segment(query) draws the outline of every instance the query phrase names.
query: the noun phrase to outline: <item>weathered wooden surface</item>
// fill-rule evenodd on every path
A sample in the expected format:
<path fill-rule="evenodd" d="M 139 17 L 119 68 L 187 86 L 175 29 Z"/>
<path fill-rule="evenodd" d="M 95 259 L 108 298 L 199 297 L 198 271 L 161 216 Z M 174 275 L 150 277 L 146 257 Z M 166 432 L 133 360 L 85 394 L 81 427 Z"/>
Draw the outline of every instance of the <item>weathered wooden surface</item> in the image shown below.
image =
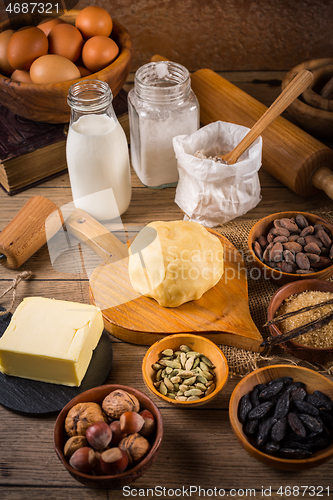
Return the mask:
<path fill-rule="evenodd" d="M 161 452 L 155 464 L 146 474 L 132 485 L 128 497 L 139 496 L 140 489 L 145 489 L 146 498 L 154 498 L 151 492 L 149 497 L 147 491 L 156 487 L 165 488 L 163 498 L 186 498 L 190 488 L 215 489 L 225 489 L 225 496 L 265 498 L 262 488 L 266 489 L 266 496 L 276 499 L 286 498 L 275 494 L 281 486 L 300 487 L 299 497 L 308 498 L 319 496 L 330 498 L 333 490 L 332 461 L 310 471 L 298 473 L 287 473 L 269 468 L 253 459 L 241 448 L 232 432 L 228 416 L 228 404 L 231 393 L 239 379 L 230 377 L 225 389 L 211 404 L 195 410 L 176 409 L 151 396 L 161 410 L 164 423 L 164 437 Z M 35 418 L 19 415 L 0 406 L 0 500 L 61 500 L 70 498 L 74 500 L 119 500 L 125 498 L 125 491 L 106 491 L 88 490 L 70 477 L 61 465 L 53 449 L 52 435 L 55 417 Z M 74 275 L 55 271 L 50 263 L 47 248 L 43 247 L 19 269 L 30 270 L 34 273 L 33 280 L 20 283 L 15 302 L 15 308 L 25 295 L 35 295 L 85 302 L 89 301 L 87 276 L 83 273 Z M 133 198 L 129 209 L 123 218 L 126 223 L 133 225 L 143 225 L 156 219 L 171 220 L 182 218 L 180 209 L 174 202 L 174 188 L 157 191 L 144 188 L 133 173 Z M 332 207 L 332 200 L 322 194 L 307 198 L 296 195 L 264 171 L 260 171 L 262 201 L 243 218 L 260 218 L 273 212 L 291 209 L 309 211 L 322 207 Z M 49 198 L 59 206 L 71 202 L 71 192 L 67 174 L 11 198 L 0 191 L 0 231 L 4 228 L 16 213 L 32 195 L 40 194 Z M 114 339 L 114 363 L 108 382 L 131 385 L 149 394 L 144 385 L 141 373 L 141 363 L 147 347 L 123 343 Z M 223 75 L 268 106 L 280 92 L 279 82 L 283 76 L 282 72 L 231 73 Z M 17 271 L 6 269 L 0 265 L 0 295 L 9 286 Z M 300 486 L 324 487 L 321 496 L 318 488 L 312 496 Z M 8 294 L 0 302 L 4 308 L 10 304 L 11 298 Z M 184 491 L 173 493 L 168 490 L 184 487 Z M 193 490 L 190 498 L 201 498 L 198 493 Z M 330 497 L 326 492 L 330 487 Z"/>

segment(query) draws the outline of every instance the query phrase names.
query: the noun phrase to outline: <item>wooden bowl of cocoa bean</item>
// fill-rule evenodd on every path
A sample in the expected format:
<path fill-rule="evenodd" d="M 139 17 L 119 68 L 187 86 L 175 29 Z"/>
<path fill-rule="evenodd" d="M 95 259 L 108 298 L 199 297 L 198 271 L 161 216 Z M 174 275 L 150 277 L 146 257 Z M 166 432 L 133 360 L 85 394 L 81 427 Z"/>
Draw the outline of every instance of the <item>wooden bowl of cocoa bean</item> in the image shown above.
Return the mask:
<path fill-rule="evenodd" d="M 161 413 L 152 400 L 142 392 L 137 389 L 127 386 L 111 384 L 93 388 L 82 393 L 75 397 L 62 409 L 57 418 L 54 429 L 54 444 L 55 450 L 60 460 L 71 476 L 89 488 L 108 489 L 117 489 L 129 484 L 143 475 L 155 462 L 161 446 L 163 434 L 163 425 Z M 149 426 L 149 432 L 142 432 L 144 427 L 139 430 L 135 429 L 128 430 L 121 427 L 120 420 L 125 413 L 130 419 L 129 423 L 131 428 L 135 420 L 146 419 L 154 423 L 153 427 Z M 110 427 L 107 432 L 103 429 L 93 428 L 96 424 L 102 426 Z M 111 439 L 104 449 L 105 442 L 101 445 L 105 435 Z M 121 463 L 125 454 L 127 458 L 127 464 Z M 113 427 L 115 421 L 119 423 L 119 429 Z M 85 442 L 76 443 L 76 439 L 83 439 Z M 95 437 L 91 431 L 88 437 L 88 430 L 95 430 Z M 76 458 L 77 452 L 85 452 Z M 103 463 L 104 452 L 108 454 Z M 70 419 L 73 423 L 69 429 Z M 112 455 L 111 449 L 117 452 Z M 98 446 L 94 444 L 94 440 L 98 442 Z M 73 439 L 75 443 L 68 443 Z"/>
<path fill-rule="evenodd" d="M 278 469 L 288 471 L 298 471 L 316 467 L 331 459 L 333 455 L 333 443 L 332 439 L 333 425 L 333 383 L 328 378 L 313 370 L 293 365 L 282 364 L 263 367 L 252 372 L 241 380 L 235 388 L 231 396 L 229 406 L 229 418 L 234 434 L 241 445 L 252 457 L 269 466 Z M 313 415 L 308 414 L 312 411 Z"/>
<path fill-rule="evenodd" d="M 280 286 L 290 282 L 305 279 L 316 279 L 325 280 L 333 276 L 333 225 L 322 217 L 305 212 L 287 211 L 272 214 L 258 221 L 251 229 L 248 239 L 248 248 L 253 261 L 253 266 L 259 270 L 264 279 L 268 279 Z"/>
<path fill-rule="evenodd" d="M 327 305 L 317 309 L 311 309 L 307 307 L 320 302 L 331 299 L 331 294 L 333 294 L 333 282 L 314 279 L 307 279 L 289 283 L 279 288 L 272 297 L 267 312 L 267 318 L 268 322 L 283 314 L 306 308 L 302 313 L 287 318 L 281 322 L 269 325 L 270 333 L 272 337 L 277 337 L 298 327 L 298 328 L 314 320 L 318 320 L 333 309 L 333 305 Z M 318 325 L 317 329 L 310 330 L 300 337 L 279 344 L 286 352 L 296 357 L 312 363 L 316 363 L 321 366 L 333 361 L 333 329 L 330 322 L 326 325 L 322 326 Z"/>

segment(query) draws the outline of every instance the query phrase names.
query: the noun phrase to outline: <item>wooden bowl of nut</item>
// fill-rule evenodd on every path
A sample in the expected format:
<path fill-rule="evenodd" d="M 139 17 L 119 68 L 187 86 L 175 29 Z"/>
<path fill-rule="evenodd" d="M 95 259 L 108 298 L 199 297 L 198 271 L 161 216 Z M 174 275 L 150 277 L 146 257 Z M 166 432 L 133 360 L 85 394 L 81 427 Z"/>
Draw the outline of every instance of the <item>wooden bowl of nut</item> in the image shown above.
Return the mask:
<path fill-rule="evenodd" d="M 253 261 L 253 266 L 257 268 L 265 279 L 269 279 L 280 286 L 290 282 L 302 279 L 318 279 L 325 280 L 333 276 L 333 251 L 332 247 L 333 233 L 333 225 L 322 217 L 305 212 L 286 211 L 270 215 L 258 221 L 251 229 L 248 239 L 248 248 Z"/>
<path fill-rule="evenodd" d="M 311 134 L 325 138 L 333 138 L 333 111 L 314 106 L 313 99 L 309 105 L 305 100 L 302 94 L 290 104 L 288 108 L 288 111 L 295 120 L 299 126 Z M 305 69 L 311 71 L 316 71 L 322 68 L 333 64 L 333 58 L 321 58 L 304 62 L 294 67 L 287 73 L 282 82 L 282 88 L 283 90 L 299 72 Z M 319 90 L 316 86 L 316 93 L 318 93 L 318 98 L 323 86 Z M 306 96 L 307 101 L 309 101 L 309 95 L 312 93 L 307 91 Z M 322 100 L 321 104 L 325 105 Z"/>
<path fill-rule="evenodd" d="M 272 297 L 267 312 L 267 318 L 273 343 L 277 341 L 286 352 L 306 361 L 323 365 L 333 361 L 333 327 L 331 321 L 333 317 L 333 282 L 313 279 L 290 282 L 278 289 Z M 294 340 L 288 340 L 281 343 L 281 334 L 284 337 L 295 330 L 291 335 Z M 329 303 L 318 307 L 324 301 Z M 300 336 L 298 335 L 300 331 L 305 332 Z M 284 320 L 283 315 L 289 315 Z"/>
<path fill-rule="evenodd" d="M 70 109 L 67 103 L 68 90 L 73 83 L 81 79 L 95 79 L 107 82 L 115 97 L 123 86 L 130 71 L 133 55 L 133 48 L 130 35 L 124 26 L 110 17 L 104 9 L 92 6 L 82 10 L 71 10 L 56 18 L 68 30 L 55 33 L 51 39 L 51 32 L 59 31 L 59 25 L 54 26 L 49 34 L 39 29 L 41 22 L 51 18 L 35 14 L 23 14 L 0 24 L 0 37 L 6 43 L 8 56 L 12 64 L 3 68 L 0 62 L 0 103 L 19 116 L 42 122 L 55 123 L 67 123 L 70 118 Z M 85 41 L 86 33 L 75 26 L 77 18 L 82 13 L 91 20 L 95 19 L 89 9 L 99 9 L 102 17 L 109 16 L 109 23 L 98 36 L 98 41 L 94 35 Z M 41 47 L 34 53 L 19 49 L 20 58 L 15 58 L 17 46 L 32 47 L 36 36 L 43 39 L 39 40 Z M 30 37 L 22 40 L 14 37 L 23 33 L 30 33 Z M 20 30 L 23 26 L 30 29 Z M 110 36 L 106 30 L 112 30 Z M 99 46 L 104 43 L 104 50 Z M 11 46 L 13 54 L 9 55 Z M 74 33 L 68 31 L 70 27 Z M 14 33 L 8 32 L 13 29 Z"/>
<path fill-rule="evenodd" d="M 246 452 L 259 461 L 271 467 L 287 471 L 300 471 L 318 466 L 331 459 L 333 455 L 333 383 L 327 378 L 319 373 L 309 369 L 292 365 L 283 364 L 263 367 L 252 372 L 241 380 L 235 388 L 231 396 L 229 406 L 229 416 L 231 425 L 236 437 Z"/>
<path fill-rule="evenodd" d="M 84 392 L 74 398 L 62 409 L 57 418 L 54 429 L 54 444 L 55 450 L 60 460 L 68 472 L 78 481 L 86 486 L 91 488 L 114 489 L 122 487 L 132 482 L 143 475 L 152 465 L 156 459 L 160 449 L 163 433 L 163 424 L 160 412 L 151 399 L 139 390 L 131 387 L 119 385 L 103 385 Z"/>
<path fill-rule="evenodd" d="M 203 405 L 213 400 L 221 391 L 227 382 L 229 369 L 226 358 L 216 344 L 203 337 L 191 334 L 175 334 L 163 338 L 152 345 L 147 351 L 142 364 L 143 379 L 148 389 L 157 397 L 173 405 L 184 407 L 190 407 Z"/>

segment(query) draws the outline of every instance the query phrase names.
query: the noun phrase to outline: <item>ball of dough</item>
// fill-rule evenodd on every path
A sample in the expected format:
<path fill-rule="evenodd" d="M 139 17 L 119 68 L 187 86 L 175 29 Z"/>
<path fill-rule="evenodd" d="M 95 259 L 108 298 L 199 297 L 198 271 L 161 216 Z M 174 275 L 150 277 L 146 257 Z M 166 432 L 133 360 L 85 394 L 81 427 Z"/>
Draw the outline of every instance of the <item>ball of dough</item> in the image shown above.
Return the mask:
<path fill-rule="evenodd" d="M 188 301 L 199 299 L 205 292 L 211 288 L 220 280 L 223 273 L 223 248 L 219 238 L 210 233 L 200 223 L 185 221 L 164 222 L 158 221 L 149 224 L 139 233 L 130 247 L 129 268 L 129 275 L 131 283 L 134 289 L 141 294 L 155 299 L 163 307 L 176 307 Z"/>

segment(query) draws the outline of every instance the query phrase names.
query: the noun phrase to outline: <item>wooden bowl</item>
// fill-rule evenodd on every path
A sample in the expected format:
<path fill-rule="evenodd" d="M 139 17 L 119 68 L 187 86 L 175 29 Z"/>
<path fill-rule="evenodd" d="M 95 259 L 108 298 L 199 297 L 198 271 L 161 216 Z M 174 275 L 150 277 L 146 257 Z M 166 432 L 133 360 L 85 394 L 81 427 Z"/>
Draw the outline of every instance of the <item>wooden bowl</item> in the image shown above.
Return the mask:
<path fill-rule="evenodd" d="M 288 273 L 273 269 L 261 261 L 256 255 L 253 250 L 253 245 L 255 241 L 261 235 L 266 236 L 271 228 L 273 227 L 273 221 L 276 219 L 295 217 L 298 213 L 304 215 L 311 225 L 318 223 L 328 228 L 331 233 L 333 239 L 333 225 L 319 216 L 305 212 L 287 211 L 272 214 L 258 221 L 252 228 L 248 237 L 248 246 L 252 261 L 253 261 L 253 267 L 257 268 L 265 279 L 268 279 L 280 286 L 290 282 L 306 279 L 316 279 L 325 280 L 329 278 L 333 275 L 333 264 L 326 268 L 313 273 L 305 274 L 298 274 Z"/>
<path fill-rule="evenodd" d="M 325 138 L 333 138 L 333 111 L 327 111 L 313 107 L 303 101 L 302 96 L 293 101 L 287 109 L 299 126 L 311 134 Z M 327 65 L 333 64 L 333 58 L 321 58 L 323 59 L 318 59 L 307 61 L 296 66 L 287 73 L 282 82 L 282 91 L 290 82 L 301 70 L 306 69 L 312 71 Z"/>
<path fill-rule="evenodd" d="M 134 481 L 145 473 L 152 465 L 155 461 L 159 452 L 161 446 L 163 434 L 163 424 L 160 412 L 151 399 L 139 390 L 127 386 L 117 385 L 103 385 L 84 392 L 74 398 L 62 409 L 57 418 L 54 429 L 54 445 L 56 453 L 66 469 L 76 480 L 88 487 L 94 488 L 111 489 L 120 488 Z M 102 476 L 95 476 L 80 472 L 70 466 L 63 453 L 65 443 L 68 438 L 66 433 L 64 424 L 68 411 L 78 403 L 87 402 L 94 402 L 101 404 L 103 400 L 108 394 L 117 389 L 121 389 L 135 396 L 140 401 L 140 410 L 145 409 L 149 410 L 154 416 L 156 423 L 156 430 L 154 435 L 149 440 L 152 446 L 150 452 L 143 460 L 133 467 L 118 475 Z"/>
<path fill-rule="evenodd" d="M 314 77 L 312 82 L 308 88 L 302 93 L 302 97 L 305 103 L 313 107 L 323 110 L 333 112 L 333 99 L 328 99 L 324 98 L 320 95 L 320 91 L 333 76 L 333 64 L 331 64 L 312 70 Z"/>
<path fill-rule="evenodd" d="M 147 351 L 142 364 L 143 379 L 148 389 L 156 396 L 166 402 L 179 407 L 195 407 L 203 405 L 213 400 L 221 391 L 227 382 L 229 369 L 226 358 L 220 349 L 211 341 L 203 337 L 191 334 L 175 334 L 163 338 L 152 345 Z M 158 361 L 160 353 L 169 347 L 175 351 L 183 344 L 189 346 L 192 350 L 203 354 L 209 358 L 215 366 L 214 370 L 215 374 L 215 382 L 216 386 L 214 391 L 210 394 L 198 400 L 192 401 L 181 401 L 173 399 L 163 395 L 157 390 L 153 384 L 155 380 L 156 372 L 151 366 Z"/>
<path fill-rule="evenodd" d="M 333 383 L 326 377 L 312 370 L 298 366 L 288 365 L 273 365 L 256 370 L 243 378 L 236 386 L 231 396 L 229 406 L 229 417 L 232 428 L 239 442 L 242 446 L 252 457 L 269 466 L 278 469 L 288 471 L 298 471 L 316 467 L 331 459 L 333 455 L 333 443 L 328 447 L 313 454 L 310 458 L 304 459 L 286 459 L 267 454 L 261 451 L 251 444 L 248 438 L 243 431 L 243 426 L 238 418 L 238 407 L 241 397 L 252 390 L 254 386 L 260 383 L 266 383 L 276 378 L 283 376 L 289 376 L 293 377 L 294 381 L 300 381 L 306 384 L 306 390 L 310 393 L 317 389 L 321 391 L 333 400 Z"/>
<path fill-rule="evenodd" d="M 267 319 L 269 320 L 273 319 L 276 313 L 282 304 L 284 300 L 293 295 L 309 290 L 313 291 L 313 290 L 325 292 L 333 292 L 333 282 L 319 280 L 317 279 L 308 279 L 289 283 L 278 289 L 272 297 L 267 312 Z M 320 348 L 312 347 L 297 343 L 297 341 L 288 341 L 279 345 L 285 350 L 285 351 L 299 358 L 313 363 L 317 363 L 321 365 L 333 361 L 333 347 L 325 348 Z M 281 332 L 277 325 L 270 325 L 269 328 L 272 336 L 277 336 L 281 335 Z"/>
<path fill-rule="evenodd" d="M 17 115 L 36 121 L 52 123 L 65 123 L 70 121 L 70 110 L 67 100 L 68 90 L 73 83 L 82 79 L 62 82 L 53 84 L 44 84 L 22 83 L 11 80 L 8 76 L 0 75 L 0 103 Z M 88 76 L 83 79 L 99 79 L 108 83 L 115 97 L 123 86 L 130 71 L 133 55 L 133 48 L 131 38 L 127 30 L 117 21 L 113 20 L 113 28 L 111 36 L 119 47 L 119 55 L 110 65 L 98 72 Z M 0 32 L 11 28 L 15 21 L 15 29 L 25 25 L 35 25 L 42 19 L 37 15 L 26 14 L 13 19 L 10 24 L 9 20 L 0 24 Z M 71 10 L 60 17 L 70 24 L 74 24 L 80 10 Z"/>

